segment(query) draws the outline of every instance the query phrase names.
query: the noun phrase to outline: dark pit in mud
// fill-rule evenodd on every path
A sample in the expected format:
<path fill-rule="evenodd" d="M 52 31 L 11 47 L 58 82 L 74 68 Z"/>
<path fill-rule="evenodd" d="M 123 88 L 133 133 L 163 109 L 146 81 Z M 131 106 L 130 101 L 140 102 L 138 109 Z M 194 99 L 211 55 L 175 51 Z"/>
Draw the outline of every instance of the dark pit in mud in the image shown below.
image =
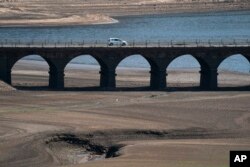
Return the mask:
<path fill-rule="evenodd" d="M 45 141 L 48 146 L 48 152 L 52 153 L 52 155 L 56 161 L 63 165 L 69 164 L 73 164 L 84 163 L 89 161 L 100 160 L 102 159 L 116 157 L 120 155 L 119 150 L 125 145 L 119 144 L 114 144 L 104 139 L 105 141 L 96 142 L 89 139 L 88 136 L 77 136 L 73 134 L 58 134 Z"/>
<path fill-rule="evenodd" d="M 76 134 L 65 133 L 52 135 L 45 140 L 47 147 L 47 152 L 50 153 L 53 158 L 57 163 L 62 165 L 73 164 L 77 164 L 98 160 L 109 158 L 113 158 L 121 155 L 121 148 L 125 146 L 122 142 L 136 140 L 150 140 L 169 139 L 208 138 L 212 138 L 217 137 L 221 135 L 226 136 L 230 135 L 230 133 L 219 131 L 217 132 L 213 131 L 212 133 L 208 130 L 200 128 L 188 128 L 190 129 L 176 130 L 163 131 L 145 130 L 129 130 L 117 131 L 113 130 L 107 131 L 99 131 L 90 133 Z"/>

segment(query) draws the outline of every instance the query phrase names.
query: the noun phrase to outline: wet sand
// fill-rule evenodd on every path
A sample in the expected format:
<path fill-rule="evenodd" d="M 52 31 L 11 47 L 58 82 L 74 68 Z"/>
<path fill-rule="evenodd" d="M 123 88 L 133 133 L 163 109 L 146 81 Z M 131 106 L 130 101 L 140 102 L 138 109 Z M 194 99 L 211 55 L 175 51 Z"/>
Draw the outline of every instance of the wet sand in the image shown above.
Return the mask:
<path fill-rule="evenodd" d="M 250 115 L 249 111 L 250 105 L 249 101 L 250 95 L 249 91 L 220 91 L 214 92 L 192 91 L 163 91 L 159 92 L 149 91 L 114 91 L 110 92 L 104 91 L 49 91 L 45 89 L 36 91 L 30 90 L 9 90 L 0 92 L 0 166 L 16 167 L 43 166 L 74 166 L 78 167 L 93 166 L 122 166 L 146 167 L 150 166 L 169 167 L 209 167 L 228 166 L 229 158 L 229 150 L 249 150 L 250 146 Z M 47 86 L 47 66 L 34 64 L 33 66 L 25 61 L 15 65 L 13 72 L 14 85 Z M 98 85 L 98 67 L 94 66 L 85 68 L 70 67 L 66 73 L 66 85 L 76 87 Z M 148 71 L 138 69 L 132 71 L 122 68 L 117 77 L 121 86 L 148 85 Z M 227 73 L 222 74 L 238 80 L 236 84 L 245 85 L 249 80 L 249 75 Z M 185 70 L 185 73 L 173 71 L 179 77 L 189 74 L 194 76 L 194 72 Z M 179 83 L 190 83 L 190 77 L 176 79 Z M 175 87 L 175 80 L 170 80 Z M 130 79 L 128 73 L 132 75 Z"/>

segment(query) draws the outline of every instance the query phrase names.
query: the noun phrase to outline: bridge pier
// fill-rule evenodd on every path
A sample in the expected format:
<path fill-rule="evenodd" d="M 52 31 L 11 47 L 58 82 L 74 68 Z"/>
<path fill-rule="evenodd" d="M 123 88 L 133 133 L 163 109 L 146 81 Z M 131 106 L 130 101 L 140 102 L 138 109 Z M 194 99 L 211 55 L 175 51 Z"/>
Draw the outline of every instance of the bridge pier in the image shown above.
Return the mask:
<path fill-rule="evenodd" d="M 106 89 L 114 89 L 116 86 L 116 74 L 115 69 L 109 70 L 111 69 L 101 69 L 100 74 L 100 87 Z"/>
<path fill-rule="evenodd" d="M 0 72 L 1 70 L 0 75 L 0 80 L 1 80 L 10 85 L 12 84 L 11 77 L 11 70 L 10 69 L 6 69 L 2 70 L 0 67 Z"/>
<path fill-rule="evenodd" d="M 200 87 L 205 90 L 216 90 L 218 86 L 218 73 L 217 69 L 202 69 L 200 72 L 201 76 L 200 83 Z"/>
<path fill-rule="evenodd" d="M 1 80 L 11 85 L 12 81 L 11 83 L 11 68 L 9 68 L 8 64 L 8 60 L 6 56 L 2 56 L 1 58 L 0 56 L 0 80 Z"/>
<path fill-rule="evenodd" d="M 150 85 L 151 89 L 158 90 L 165 89 L 166 87 L 166 78 L 167 74 L 166 72 L 166 68 L 162 68 L 164 69 L 155 69 L 150 71 L 151 75 L 150 81 Z"/>
<path fill-rule="evenodd" d="M 59 90 L 64 89 L 64 70 L 62 69 L 58 69 L 55 67 L 50 67 L 49 76 L 49 87 L 53 89 Z"/>

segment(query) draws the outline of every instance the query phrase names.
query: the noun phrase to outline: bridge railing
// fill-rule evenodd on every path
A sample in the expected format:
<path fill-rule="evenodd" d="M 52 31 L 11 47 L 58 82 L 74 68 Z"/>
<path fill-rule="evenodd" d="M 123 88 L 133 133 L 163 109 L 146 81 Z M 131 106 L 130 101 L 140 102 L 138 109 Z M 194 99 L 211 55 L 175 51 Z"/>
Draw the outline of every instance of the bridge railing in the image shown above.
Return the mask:
<path fill-rule="evenodd" d="M 224 47 L 235 47 L 250 46 L 250 40 L 246 39 L 228 40 L 216 40 L 213 39 L 209 40 L 192 40 L 186 41 L 174 40 L 162 41 L 164 40 L 153 41 L 149 40 L 143 41 L 137 41 L 133 40 L 129 41 L 127 46 L 113 45 L 115 46 L 109 46 L 107 42 L 102 40 L 88 41 L 83 41 L 79 42 L 71 41 L 66 42 L 56 41 L 58 42 L 52 41 L 31 41 L 27 42 L 26 40 L 25 42 L 18 40 L 20 41 L 16 41 L 6 40 L 0 41 L 0 47 L 49 47 L 54 48 L 61 47 L 65 48 L 70 47 Z"/>

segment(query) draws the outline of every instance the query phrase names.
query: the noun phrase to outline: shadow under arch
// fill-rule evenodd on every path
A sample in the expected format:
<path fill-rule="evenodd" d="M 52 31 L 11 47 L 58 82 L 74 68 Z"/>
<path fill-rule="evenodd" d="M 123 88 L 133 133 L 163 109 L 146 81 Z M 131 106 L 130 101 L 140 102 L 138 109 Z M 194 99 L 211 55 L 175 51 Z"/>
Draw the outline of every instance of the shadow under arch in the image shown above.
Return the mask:
<path fill-rule="evenodd" d="M 177 55 L 179 56 L 173 58 L 167 66 L 167 88 L 173 90 L 177 89 L 178 90 L 198 90 L 200 89 L 201 81 L 201 76 L 200 71 L 204 70 L 209 67 L 208 66 L 206 62 L 202 59 L 191 54 L 184 54 L 180 55 Z"/>
<path fill-rule="evenodd" d="M 41 90 L 48 89 L 49 87 L 49 71 L 50 69 L 53 65 L 53 63 L 51 62 L 46 58 L 40 55 L 34 54 L 29 54 L 31 55 L 27 55 L 21 56 L 14 60 L 11 65 L 11 81 L 12 85 L 18 89 L 27 90 Z"/>
<path fill-rule="evenodd" d="M 234 54 L 231 54 L 224 57 L 219 63 L 217 68 L 218 70 L 218 86 L 220 90 L 233 89 L 231 88 L 242 90 L 240 89 L 250 90 L 250 57 L 248 57 L 242 54 L 238 53 Z"/>
<path fill-rule="evenodd" d="M 154 62 L 150 59 L 140 54 L 132 54 L 127 56 L 120 60 L 116 67 L 116 75 L 117 73 L 116 80 L 116 86 L 118 90 L 146 90 L 150 89 L 150 70 L 156 66 Z"/>
<path fill-rule="evenodd" d="M 81 55 L 73 56 L 66 64 L 64 68 L 65 76 L 64 81 L 65 79 L 65 90 L 98 90 L 100 87 L 100 72 L 101 68 L 106 68 L 106 66 L 104 62 L 100 59 L 99 58 L 89 54 L 83 54 Z"/>

